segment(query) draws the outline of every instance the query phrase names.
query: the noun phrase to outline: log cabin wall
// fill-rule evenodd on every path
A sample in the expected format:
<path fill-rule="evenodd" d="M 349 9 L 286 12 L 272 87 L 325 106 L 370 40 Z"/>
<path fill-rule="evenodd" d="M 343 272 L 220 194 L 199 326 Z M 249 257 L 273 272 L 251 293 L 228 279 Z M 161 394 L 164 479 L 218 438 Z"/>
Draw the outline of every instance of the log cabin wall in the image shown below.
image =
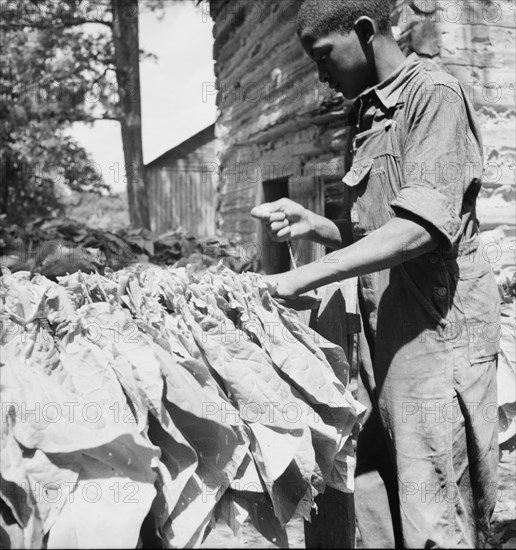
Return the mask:
<path fill-rule="evenodd" d="M 351 104 L 318 81 L 316 69 L 302 49 L 295 32 L 296 16 L 301 0 L 211 0 L 210 14 L 214 22 L 214 52 L 218 113 L 216 128 L 221 174 L 217 229 L 225 236 L 244 243 L 264 256 L 262 263 L 277 266 L 285 261 L 285 252 L 266 242 L 257 223 L 249 215 L 251 208 L 265 199 L 285 195 L 331 217 L 336 215 L 342 177 L 349 166 L 347 155 L 351 133 L 346 118 Z M 515 4 L 507 0 L 492 2 L 477 0 L 440 1 L 422 0 L 408 1 L 392 0 L 392 19 L 399 42 L 407 53 L 414 51 L 423 56 L 432 58 L 464 83 L 479 116 L 483 132 L 485 152 L 485 183 L 479 203 L 480 217 L 485 229 L 504 227 L 505 234 L 514 237 L 515 111 Z M 319 257 L 325 253 L 321 246 L 307 244 L 298 250 L 300 264 Z"/>
<path fill-rule="evenodd" d="M 339 180 L 344 176 L 344 152 L 348 133 L 346 122 L 348 106 L 325 85 L 319 83 L 313 64 L 302 49 L 295 31 L 296 17 L 300 2 L 288 0 L 280 2 L 247 0 L 227 1 L 211 1 L 211 14 L 214 21 L 214 56 L 219 116 L 216 124 L 221 170 L 220 206 L 218 214 L 219 230 L 226 236 L 254 247 L 263 255 L 263 264 L 277 264 L 277 256 L 285 257 L 285 251 L 276 251 L 274 245 L 264 242 L 258 225 L 249 215 L 251 208 L 265 199 L 278 198 L 282 193 L 324 215 L 324 186 L 330 204 L 332 192 L 339 194 Z M 301 264 L 325 253 L 318 245 L 309 245 L 298 251 Z M 279 194 L 274 192 L 275 183 L 282 188 Z M 336 183 L 336 189 L 330 189 Z"/>

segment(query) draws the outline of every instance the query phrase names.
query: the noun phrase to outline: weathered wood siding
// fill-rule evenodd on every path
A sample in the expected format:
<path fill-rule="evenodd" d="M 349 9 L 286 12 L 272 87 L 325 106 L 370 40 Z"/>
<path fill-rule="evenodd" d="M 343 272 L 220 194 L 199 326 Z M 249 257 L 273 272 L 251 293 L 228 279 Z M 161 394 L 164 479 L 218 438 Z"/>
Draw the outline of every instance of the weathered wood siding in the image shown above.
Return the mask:
<path fill-rule="evenodd" d="M 221 191 L 219 215 L 219 226 L 224 235 L 239 241 L 255 242 L 264 247 L 259 226 L 249 215 L 251 208 L 263 200 L 263 182 L 289 177 L 288 196 L 324 214 L 320 197 L 324 190 L 324 178 L 344 175 L 343 152 L 346 146 L 347 129 L 346 122 L 348 106 L 325 85 L 319 83 L 313 64 L 302 50 L 295 32 L 295 22 L 300 2 L 287 0 L 283 2 L 244 0 L 235 2 L 220 0 L 211 3 L 215 39 L 214 52 L 218 94 L 217 102 L 220 112 L 216 125 L 216 134 L 219 139 L 221 168 Z M 302 250 L 302 260 L 307 261 L 323 255 L 324 251 L 319 245 L 309 245 Z"/>
<path fill-rule="evenodd" d="M 146 177 L 152 230 L 159 233 L 181 228 L 199 238 L 214 236 L 216 231 L 215 221 L 217 198 L 218 167 L 213 129 L 211 126 L 211 134 L 209 129 L 199 133 L 146 166 Z"/>
<path fill-rule="evenodd" d="M 347 115 L 350 105 L 318 80 L 315 67 L 303 51 L 295 33 L 295 21 L 301 0 L 211 0 L 211 13 L 214 23 L 214 53 L 219 114 L 216 126 L 221 166 L 220 204 L 217 225 L 222 234 L 237 241 L 261 243 L 259 225 L 248 215 L 251 208 L 262 200 L 263 182 L 289 177 L 289 196 L 314 208 L 323 215 L 338 198 L 339 181 L 348 167 L 346 156 L 351 129 L 347 124 Z M 407 50 L 434 58 L 468 86 L 482 125 L 486 162 L 485 186 L 479 203 L 481 220 L 487 228 L 504 224 L 514 224 L 515 126 L 515 11 L 512 1 L 411 1 L 393 0 L 393 22 L 401 33 L 400 44 Z M 315 245 L 303 250 L 303 260 L 319 256 L 325 251 Z M 462 13 L 460 17 L 452 13 L 453 7 Z"/>

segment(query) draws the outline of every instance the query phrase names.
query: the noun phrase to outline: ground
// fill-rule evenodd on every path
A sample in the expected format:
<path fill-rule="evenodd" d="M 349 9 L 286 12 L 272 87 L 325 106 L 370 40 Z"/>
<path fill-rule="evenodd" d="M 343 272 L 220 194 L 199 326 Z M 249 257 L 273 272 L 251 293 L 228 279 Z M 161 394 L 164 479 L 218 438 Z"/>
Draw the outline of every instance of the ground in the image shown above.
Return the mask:
<path fill-rule="evenodd" d="M 491 536 L 487 548 L 506 549 L 516 549 L 516 453 L 504 452 L 499 463 L 498 499 L 493 519 Z M 219 526 L 210 534 L 201 548 L 277 548 L 265 539 L 247 522 L 236 537 L 227 526 Z M 294 520 L 287 527 L 288 535 L 291 548 L 304 548 L 303 520 Z M 360 548 L 360 541 L 357 541 L 357 548 Z"/>

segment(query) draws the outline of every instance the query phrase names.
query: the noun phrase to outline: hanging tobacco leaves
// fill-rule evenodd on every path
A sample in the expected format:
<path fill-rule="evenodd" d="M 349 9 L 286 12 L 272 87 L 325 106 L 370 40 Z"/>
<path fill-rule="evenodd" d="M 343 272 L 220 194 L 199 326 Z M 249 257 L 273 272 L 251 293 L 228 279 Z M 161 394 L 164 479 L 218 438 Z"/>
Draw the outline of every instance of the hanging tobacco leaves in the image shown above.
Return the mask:
<path fill-rule="evenodd" d="M 282 546 L 286 544 L 285 524 L 296 514 L 308 518 L 315 496 L 329 485 L 344 492 L 353 490 L 354 443 L 363 409 L 344 385 L 349 367 L 341 350 L 299 322 L 295 314 L 274 301 L 260 275 L 248 273 L 238 275 L 219 264 L 201 275 L 184 268 L 139 267 L 100 275 L 77 272 L 53 282 L 39 274 L 4 272 L 1 289 L 2 317 L 1 531 L 2 545 L 17 547 L 132 547 L 158 544 L 165 547 L 190 547 L 199 543 L 218 521 L 225 521 L 235 532 L 247 517 L 266 538 Z"/>

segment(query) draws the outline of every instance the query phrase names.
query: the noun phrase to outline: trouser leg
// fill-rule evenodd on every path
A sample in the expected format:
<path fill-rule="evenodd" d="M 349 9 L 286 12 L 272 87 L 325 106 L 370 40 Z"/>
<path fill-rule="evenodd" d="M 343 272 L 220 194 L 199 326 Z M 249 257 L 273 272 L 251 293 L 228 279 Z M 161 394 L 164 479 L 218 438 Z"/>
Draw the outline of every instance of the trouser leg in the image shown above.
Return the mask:
<path fill-rule="evenodd" d="M 466 354 L 449 348 L 438 352 L 419 355 L 417 362 L 392 361 L 386 374 L 379 397 L 379 409 L 383 423 L 388 433 L 396 467 L 404 548 L 467 548 L 484 546 L 496 494 L 496 424 L 488 418 L 490 409 L 496 402 L 496 370 L 494 361 L 481 365 L 470 365 Z"/>
<path fill-rule="evenodd" d="M 357 467 L 355 479 L 355 512 L 363 548 L 392 548 L 399 547 L 401 543 L 401 533 L 399 523 L 399 508 L 396 477 L 389 456 L 379 422 L 370 417 L 358 439 L 357 460 Z"/>
<path fill-rule="evenodd" d="M 362 429 L 358 437 L 357 452 L 357 465 L 355 475 L 355 514 L 363 548 L 393 548 L 401 546 L 401 535 L 396 475 L 389 453 L 386 440 L 379 417 L 375 394 L 374 379 L 368 346 L 362 333 L 360 342 L 359 365 L 360 370 L 358 400 L 368 408 Z"/>
<path fill-rule="evenodd" d="M 464 544 L 471 547 L 484 548 L 487 542 L 491 519 L 496 502 L 497 492 L 498 440 L 498 409 L 496 387 L 496 359 L 465 365 L 460 363 L 456 370 L 455 379 L 457 398 L 462 418 L 454 433 L 454 461 L 458 496 L 465 513 L 457 517 L 458 531 L 464 533 Z M 461 424 L 463 428 L 463 433 L 457 433 Z"/>

